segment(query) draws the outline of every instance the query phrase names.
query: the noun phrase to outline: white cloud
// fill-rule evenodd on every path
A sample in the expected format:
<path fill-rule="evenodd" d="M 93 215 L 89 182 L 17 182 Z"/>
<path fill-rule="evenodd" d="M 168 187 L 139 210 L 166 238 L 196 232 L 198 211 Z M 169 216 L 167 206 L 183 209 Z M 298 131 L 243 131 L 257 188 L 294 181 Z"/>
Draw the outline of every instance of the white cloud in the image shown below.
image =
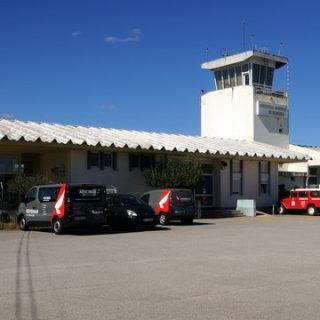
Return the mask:
<path fill-rule="evenodd" d="M 112 36 L 105 37 L 104 40 L 106 42 L 110 44 L 119 43 L 138 42 L 142 39 L 140 38 L 141 34 L 141 30 L 139 28 L 135 28 L 135 29 L 130 30 L 130 36 L 123 38 L 116 37 Z"/>
<path fill-rule="evenodd" d="M 110 112 L 116 110 L 116 107 L 113 105 L 104 105 L 100 107 L 101 110 L 105 112 Z"/>
<path fill-rule="evenodd" d="M 1 115 L 0 113 L 0 118 L 9 119 L 13 119 L 14 117 L 14 115 L 10 113 L 2 113 Z"/>
<path fill-rule="evenodd" d="M 78 31 L 74 31 L 70 34 L 73 35 L 71 36 L 75 38 L 81 36 L 82 34 L 82 32 Z"/>

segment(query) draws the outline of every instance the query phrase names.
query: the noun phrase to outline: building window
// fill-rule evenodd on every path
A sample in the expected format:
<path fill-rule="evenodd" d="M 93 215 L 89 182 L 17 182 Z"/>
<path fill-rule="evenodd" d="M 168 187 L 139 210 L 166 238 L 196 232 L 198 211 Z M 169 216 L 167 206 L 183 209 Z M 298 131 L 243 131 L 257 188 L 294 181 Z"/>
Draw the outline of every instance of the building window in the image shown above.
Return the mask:
<path fill-rule="evenodd" d="M 271 178 L 270 171 L 270 162 L 266 161 L 262 161 L 260 162 L 259 163 L 259 195 L 270 195 L 270 176 Z"/>
<path fill-rule="evenodd" d="M 100 155 L 100 168 L 102 169 L 106 167 L 112 167 L 112 153 L 101 152 Z"/>
<path fill-rule="evenodd" d="M 98 152 L 94 152 L 88 151 L 87 158 L 88 169 L 91 169 L 91 167 L 99 167 L 99 154 Z"/>
<path fill-rule="evenodd" d="M 87 156 L 87 168 L 90 169 L 93 167 L 97 167 L 101 169 L 102 170 L 105 168 L 113 168 L 113 170 L 116 170 L 117 160 L 117 154 L 114 152 L 94 152 L 88 151 Z"/>
<path fill-rule="evenodd" d="M 129 154 L 129 170 L 131 171 L 136 168 L 139 168 L 139 155 L 135 154 Z"/>
<path fill-rule="evenodd" d="M 213 165 L 211 164 L 202 164 L 202 175 L 198 184 L 195 189 L 195 197 L 197 202 L 199 202 L 202 208 L 207 207 L 212 207 L 213 205 Z"/>
<path fill-rule="evenodd" d="M 243 160 L 231 160 L 230 171 L 230 191 L 231 195 L 242 195 L 243 193 Z"/>
<path fill-rule="evenodd" d="M 152 155 L 141 155 L 140 158 L 140 166 L 141 170 L 148 169 L 150 169 L 152 167 L 153 159 Z"/>
<path fill-rule="evenodd" d="M 12 174 L 16 173 L 19 169 L 19 165 L 17 157 L 11 156 L 2 156 L 1 154 L 0 159 L 0 174 Z"/>
<path fill-rule="evenodd" d="M 154 162 L 154 155 L 150 154 L 129 154 L 129 170 L 131 171 L 136 168 L 140 168 L 141 171 L 144 171 L 145 169 L 149 169 L 153 166 Z"/>

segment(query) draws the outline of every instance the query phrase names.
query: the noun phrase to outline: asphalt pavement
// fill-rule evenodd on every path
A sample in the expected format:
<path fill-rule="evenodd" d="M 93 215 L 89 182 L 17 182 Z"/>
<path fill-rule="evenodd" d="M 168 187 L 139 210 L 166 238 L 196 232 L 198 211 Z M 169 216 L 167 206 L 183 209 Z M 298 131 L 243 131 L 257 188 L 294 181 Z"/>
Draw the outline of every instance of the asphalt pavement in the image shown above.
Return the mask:
<path fill-rule="evenodd" d="M 166 227 L 159 227 L 154 230 L 136 231 L 127 230 L 117 232 L 107 227 L 95 233 L 81 231 L 59 236 L 53 234 L 50 230 L 14 231 L 8 230 L 0 231 L 0 319 L 34 320 L 53 319 L 83 320 L 106 319 L 110 320 L 159 319 L 167 320 L 182 319 L 232 319 L 236 320 L 261 319 L 319 319 L 320 309 L 319 299 L 320 287 L 320 218 L 300 215 L 271 216 L 267 215 L 254 218 L 240 218 L 197 220 L 194 225 L 182 225 L 178 222 Z"/>

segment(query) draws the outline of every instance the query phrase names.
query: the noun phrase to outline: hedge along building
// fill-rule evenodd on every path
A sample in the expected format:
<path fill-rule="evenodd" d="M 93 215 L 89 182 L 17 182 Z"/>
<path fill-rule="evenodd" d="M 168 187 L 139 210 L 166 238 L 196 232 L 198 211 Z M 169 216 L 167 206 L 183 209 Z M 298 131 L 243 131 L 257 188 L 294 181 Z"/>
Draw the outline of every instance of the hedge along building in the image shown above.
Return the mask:
<path fill-rule="evenodd" d="M 152 164 L 164 156 L 170 159 L 187 159 L 193 156 L 202 163 L 203 171 L 202 181 L 196 191 L 196 196 L 201 202 L 203 207 L 234 207 L 238 198 L 252 198 L 257 200 L 257 206 L 269 206 L 277 201 L 278 193 L 278 167 L 279 163 L 299 162 L 308 159 L 305 155 L 275 146 L 253 141 L 194 136 L 179 135 L 162 133 L 123 130 L 21 121 L 0 119 L 0 181 L 6 182 L 20 171 L 29 174 L 41 174 L 52 182 L 89 183 L 101 183 L 107 186 L 115 186 L 119 192 L 130 192 L 143 193 L 151 188 L 146 185 L 144 174 L 146 169 L 150 168 Z"/>

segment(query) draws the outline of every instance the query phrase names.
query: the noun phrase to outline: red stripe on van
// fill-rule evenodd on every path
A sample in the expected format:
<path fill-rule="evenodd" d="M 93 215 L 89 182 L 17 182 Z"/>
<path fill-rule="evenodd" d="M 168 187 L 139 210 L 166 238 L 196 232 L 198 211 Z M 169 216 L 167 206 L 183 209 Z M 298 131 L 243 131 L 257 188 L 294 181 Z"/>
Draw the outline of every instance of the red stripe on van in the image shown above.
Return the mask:
<path fill-rule="evenodd" d="M 160 199 L 160 200 L 156 206 L 155 210 L 158 215 L 160 212 L 167 213 L 169 212 L 171 190 L 167 189 L 165 189 L 162 193 Z"/>
<path fill-rule="evenodd" d="M 51 215 L 51 219 L 57 216 L 60 218 L 61 218 L 64 216 L 65 212 L 65 200 L 66 184 L 62 184 L 59 191 L 56 202 L 55 202 L 53 211 Z"/>

